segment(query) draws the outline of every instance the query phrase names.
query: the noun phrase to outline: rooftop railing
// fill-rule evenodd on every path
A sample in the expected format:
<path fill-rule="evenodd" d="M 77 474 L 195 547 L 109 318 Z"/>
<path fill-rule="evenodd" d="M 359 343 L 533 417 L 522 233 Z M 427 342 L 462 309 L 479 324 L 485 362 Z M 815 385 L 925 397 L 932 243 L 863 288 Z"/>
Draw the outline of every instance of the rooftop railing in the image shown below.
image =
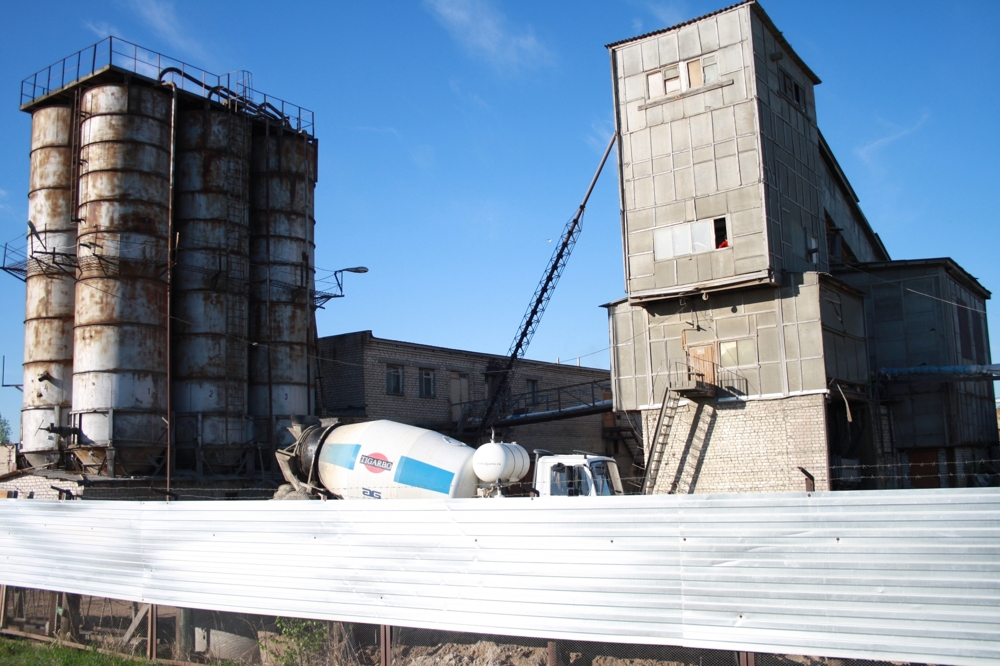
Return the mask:
<path fill-rule="evenodd" d="M 107 37 L 97 43 L 68 56 L 24 79 L 21 85 L 21 107 L 68 87 L 85 78 L 111 67 L 156 81 L 171 82 L 179 89 L 196 96 L 207 98 L 218 97 L 217 101 L 227 103 L 238 99 L 240 110 L 251 113 L 257 110 L 265 110 L 268 117 L 279 120 L 289 128 L 313 136 L 315 131 L 314 112 L 254 90 L 250 84 L 250 73 L 242 70 L 218 75 L 116 37 Z"/>

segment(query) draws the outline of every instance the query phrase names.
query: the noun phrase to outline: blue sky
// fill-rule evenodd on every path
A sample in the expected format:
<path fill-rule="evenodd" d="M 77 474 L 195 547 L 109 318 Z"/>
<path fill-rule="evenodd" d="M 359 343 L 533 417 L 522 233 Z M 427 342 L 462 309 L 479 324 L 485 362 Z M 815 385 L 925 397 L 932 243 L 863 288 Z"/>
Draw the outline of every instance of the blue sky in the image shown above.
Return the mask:
<path fill-rule="evenodd" d="M 0 241 L 24 244 L 31 118 L 17 109 L 20 80 L 110 33 L 217 73 L 243 68 L 253 71 L 255 88 L 315 111 L 321 161 L 316 198 L 318 267 L 332 269 L 364 264 L 369 274 L 346 276 L 346 298 L 330 302 L 317 319 L 321 336 L 369 328 L 381 337 L 505 354 L 563 226 L 578 205 L 614 127 L 607 44 L 719 9 L 726 1 L 513 2 L 506 0 L 433 0 L 307 3 L 48 0 L 6 3 L 0 30 L 4 66 L 0 77 Z M 951 256 L 990 289 L 1000 289 L 996 223 L 1000 41 L 1000 2 L 802 2 L 767 0 L 762 5 L 805 61 L 825 82 L 816 89 L 819 124 L 861 199 L 861 206 L 894 258 Z M 617 190 L 613 166 L 602 177 L 587 209 L 582 236 L 527 355 L 532 358 L 608 366 L 606 314 L 598 305 L 624 296 Z M 0 296 L 9 315 L 0 335 L 0 352 L 7 357 L 7 382 L 19 380 L 23 341 L 24 283 L 0 273 Z M 17 430 L 20 392 L 0 388 L 0 411 Z M 1000 330 L 995 306 L 990 329 Z"/>

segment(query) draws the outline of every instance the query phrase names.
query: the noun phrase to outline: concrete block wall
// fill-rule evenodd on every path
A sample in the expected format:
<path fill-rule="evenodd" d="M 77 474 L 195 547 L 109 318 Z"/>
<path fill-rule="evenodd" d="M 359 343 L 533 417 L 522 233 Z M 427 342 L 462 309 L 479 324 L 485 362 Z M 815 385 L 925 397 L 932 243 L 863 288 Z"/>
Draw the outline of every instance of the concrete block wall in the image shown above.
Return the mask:
<path fill-rule="evenodd" d="M 615 79 L 616 117 L 621 139 L 619 159 L 628 294 L 633 298 L 687 292 L 697 288 L 743 282 L 753 277 L 767 278 L 768 259 L 761 185 L 763 178 L 757 111 L 754 102 L 754 79 L 749 6 L 741 6 L 665 32 L 610 47 Z M 714 245 L 679 254 L 666 250 L 691 222 L 724 219 L 729 246 L 718 250 Z M 654 90 L 649 78 L 677 69 L 681 89 L 664 94 Z M 701 83 L 689 77 L 690 66 L 707 74 Z"/>
<path fill-rule="evenodd" d="M 820 81 L 794 54 L 779 32 L 762 13 L 750 12 L 752 30 L 756 97 L 757 101 L 766 188 L 766 202 L 769 246 L 773 270 L 797 271 L 828 270 L 825 221 L 821 218 L 822 170 L 813 86 Z M 788 90 L 787 77 L 802 90 L 799 101 Z M 817 248 L 818 254 L 809 254 L 809 248 Z"/>
<path fill-rule="evenodd" d="M 608 306 L 615 375 L 616 410 L 622 411 L 639 410 L 661 402 L 671 364 L 686 359 L 685 345 L 715 344 L 718 351 L 723 344 L 736 342 L 740 351 L 736 362 L 718 357 L 719 364 L 731 369 L 746 380 L 746 391 L 749 396 L 774 396 L 826 390 L 827 380 L 819 273 L 785 275 L 785 285 L 779 288 L 765 287 L 712 293 L 707 301 L 700 298 L 661 300 L 638 306 L 622 302 Z M 846 368 L 865 364 L 865 345 L 856 345 L 852 336 L 850 350 L 855 355 L 849 364 L 846 359 L 847 347 L 841 343 Z M 831 330 L 831 345 L 836 347 L 834 338 L 845 335 Z"/>
<path fill-rule="evenodd" d="M 804 491 L 804 477 L 797 467 L 803 467 L 814 476 L 816 490 L 829 490 L 825 396 L 817 394 L 765 400 L 688 402 L 678 409 L 654 492 L 659 493 L 716 493 Z M 658 410 L 645 410 L 643 414 L 644 442 L 652 441 Z"/>

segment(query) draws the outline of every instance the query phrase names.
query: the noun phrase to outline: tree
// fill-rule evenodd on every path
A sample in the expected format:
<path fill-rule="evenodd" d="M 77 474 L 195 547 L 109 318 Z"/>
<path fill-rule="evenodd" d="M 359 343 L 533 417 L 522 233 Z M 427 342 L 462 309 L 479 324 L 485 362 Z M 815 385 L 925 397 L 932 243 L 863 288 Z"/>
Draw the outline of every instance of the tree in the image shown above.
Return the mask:
<path fill-rule="evenodd" d="M 11 444 L 11 427 L 8 420 L 0 414 L 0 444 Z"/>

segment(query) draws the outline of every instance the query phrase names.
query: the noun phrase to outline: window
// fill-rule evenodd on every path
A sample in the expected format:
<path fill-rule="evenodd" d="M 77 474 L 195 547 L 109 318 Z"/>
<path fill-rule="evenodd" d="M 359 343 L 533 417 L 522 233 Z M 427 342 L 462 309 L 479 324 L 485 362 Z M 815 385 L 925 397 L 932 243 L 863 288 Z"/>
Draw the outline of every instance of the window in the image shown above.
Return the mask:
<path fill-rule="evenodd" d="M 714 220 L 715 246 L 716 249 L 721 249 L 729 247 L 727 227 L 725 218 L 718 218 Z"/>
<path fill-rule="evenodd" d="M 397 365 L 386 365 L 386 393 L 390 395 L 403 395 L 403 366 Z"/>
<path fill-rule="evenodd" d="M 664 69 L 656 71 L 647 75 L 648 96 L 650 99 L 674 93 L 679 92 L 681 88 L 680 73 L 679 65 L 674 65 Z"/>
<path fill-rule="evenodd" d="M 815 236 L 811 235 L 808 237 L 807 256 L 814 265 L 819 265 L 819 256 L 820 256 L 818 240 Z"/>
<path fill-rule="evenodd" d="M 423 398 L 435 398 L 435 374 L 434 370 L 421 368 L 419 371 L 419 395 Z"/>
<path fill-rule="evenodd" d="M 591 470 L 593 475 L 594 487 L 598 496 L 611 496 L 624 494 L 618 472 L 617 465 L 601 461 L 591 463 Z"/>
<path fill-rule="evenodd" d="M 739 340 L 722 342 L 719 343 L 721 366 L 729 368 L 756 365 L 757 361 L 755 343 L 753 337 Z"/>
<path fill-rule="evenodd" d="M 535 405 L 538 401 L 538 380 L 534 379 L 526 379 L 526 386 L 530 405 Z"/>
<path fill-rule="evenodd" d="M 551 467 L 550 486 L 550 495 L 561 496 L 589 496 L 591 492 L 591 481 L 589 473 L 585 465 L 568 466 L 561 463 L 556 463 Z"/>
<path fill-rule="evenodd" d="M 719 218 L 712 220 L 704 220 L 665 227 L 655 230 L 653 235 L 654 255 L 654 261 L 661 261 L 681 256 L 706 252 L 729 247 L 726 218 Z"/>
<path fill-rule="evenodd" d="M 781 90 L 787 98 L 802 110 L 804 111 L 806 107 L 805 91 L 788 73 L 783 70 L 779 69 L 779 75 L 781 83 Z"/>

